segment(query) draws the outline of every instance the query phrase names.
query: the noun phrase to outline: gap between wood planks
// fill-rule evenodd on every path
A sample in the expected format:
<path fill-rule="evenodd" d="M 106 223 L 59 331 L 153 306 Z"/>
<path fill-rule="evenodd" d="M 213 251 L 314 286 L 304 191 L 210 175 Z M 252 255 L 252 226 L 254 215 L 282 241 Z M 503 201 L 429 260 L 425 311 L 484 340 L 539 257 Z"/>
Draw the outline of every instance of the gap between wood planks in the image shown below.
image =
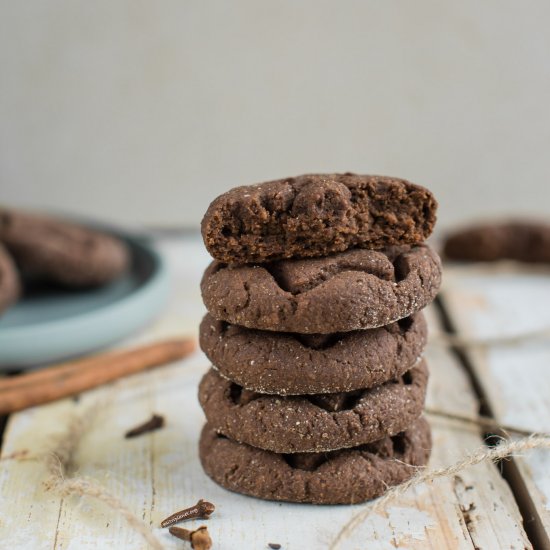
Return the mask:
<path fill-rule="evenodd" d="M 510 457 L 509 459 L 496 464 L 503 478 L 509 485 L 523 520 L 523 526 L 527 536 L 535 549 L 550 550 L 550 538 L 544 527 L 514 458 Z M 484 433 L 484 441 L 489 446 L 495 443 L 495 439 L 508 437 L 505 433 L 498 429 L 498 421 L 490 404 L 486 393 L 473 365 L 464 349 L 459 346 L 450 346 L 450 350 L 456 357 L 466 372 L 479 403 L 479 414 L 495 420 L 495 429 Z M 447 333 L 456 335 L 457 331 L 447 310 L 446 310 L 443 298 L 439 296 L 434 301 L 435 309 L 441 321 L 443 328 Z"/>
<path fill-rule="evenodd" d="M 2 449 L 3 443 L 3 436 L 7 422 L 8 418 L 7 416 L 0 416 L 0 454 Z"/>
<path fill-rule="evenodd" d="M 513 495 L 523 520 L 523 525 L 527 536 L 535 549 L 550 550 L 550 538 L 544 527 L 514 458 L 510 458 L 496 465 L 500 473 L 509 486 Z M 486 392 L 464 347 L 455 345 L 448 348 L 455 356 L 466 373 L 479 403 L 479 414 L 495 421 L 495 428 L 484 430 L 485 442 L 489 447 L 494 443 L 495 437 L 508 437 L 505 433 L 498 429 L 498 421 L 488 400 Z M 446 308 L 442 297 L 437 297 L 434 303 L 435 309 L 445 332 L 456 335 L 457 331 L 449 313 Z M 0 417 L 0 451 L 3 443 L 3 434 L 8 417 Z M 13 375 L 18 373 L 9 373 L 8 376 Z"/>

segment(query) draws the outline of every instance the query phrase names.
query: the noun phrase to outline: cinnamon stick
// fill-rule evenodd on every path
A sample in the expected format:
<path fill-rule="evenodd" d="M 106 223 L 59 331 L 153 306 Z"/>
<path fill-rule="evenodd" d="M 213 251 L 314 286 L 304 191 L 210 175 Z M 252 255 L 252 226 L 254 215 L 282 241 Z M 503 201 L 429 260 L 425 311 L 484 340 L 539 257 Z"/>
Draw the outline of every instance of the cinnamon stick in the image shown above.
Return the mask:
<path fill-rule="evenodd" d="M 66 363 L 39 371 L 15 377 L 0 380 L 0 414 L 7 414 L 80 393 L 123 377 L 166 364 L 190 355 L 195 349 L 196 345 L 194 339 L 175 339 L 152 344 L 129 350 L 107 353 Z"/>

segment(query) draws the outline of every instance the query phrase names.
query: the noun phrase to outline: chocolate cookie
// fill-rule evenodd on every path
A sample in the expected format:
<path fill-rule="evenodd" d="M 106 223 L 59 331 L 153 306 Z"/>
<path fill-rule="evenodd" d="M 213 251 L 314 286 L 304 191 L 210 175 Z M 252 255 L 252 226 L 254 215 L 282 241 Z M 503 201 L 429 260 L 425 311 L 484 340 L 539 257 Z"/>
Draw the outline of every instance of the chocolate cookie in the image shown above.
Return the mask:
<path fill-rule="evenodd" d="M 229 490 L 263 499 L 318 504 L 354 504 L 379 497 L 387 491 L 388 487 L 400 484 L 414 475 L 418 468 L 427 464 L 431 448 L 431 436 L 429 426 L 424 418 L 420 418 L 405 431 L 397 435 L 355 448 L 324 453 L 294 454 L 290 455 L 278 454 L 235 442 L 216 433 L 215 429 L 207 424 L 202 431 L 199 450 L 201 463 L 207 475 L 220 485 Z"/>
<path fill-rule="evenodd" d="M 213 368 L 204 376 L 199 387 L 199 400 L 209 423 L 214 429 L 236 441 L 278 453 L 319 452 L 357 446 L 399 433 L 421 415 L 424 404 L 428 374 L 425 362 L 421 362 L 397 380 L 370 389 L 344 393 L 282 397 L 251 392 L 222 377 Z"/>
<path fill-rule="evenodd" d="M 437 201 L 427 189 L 401 179 L 378 176 L 364 176 L 348 174 L 314 174 L 234 188 L 213 201 L 202 220 L 202 234 L 207 249 L 214 258 L 225 263 L 239 263 L 262 262 L 285 258 L 318 257 L 355 247 L 377 249 L 396 244 L 417 244 L 423 242 L 431 233 L 436 220 Z"/>
<path fill-rule="evenodd" d="M 9 306 L 16 301 L 20 293 L 20 284 L 19 277 L 14 264 L 6 249 L 0 244 L 0 314 Z"/>
<path fill-rule="evenodd" d="M 464 261 L 495 261 L 507 259 L 531 263 L 550 263 L 550 225 L 541 223 L 535 223 L 528 221 L 512 221 L 508 222 L 481 224 L 465 228 L 449 235 L 444 244 L 444 255 L 450 259 Z"/>
<path fill-rule="evenodd" d="M 383 251 L 363 250 L 351 250 L 324 258 L 304 260 L 284 260 L 268 264 L 248 266 L 231 266 L 218 262 L 210 263 L 201 282 L 202 296 L 207 309 L 214 318 L 250 328 L 307 334 L 327 334 L 380 327 L 411 315 L 428 305 L 436 295 L 441 281 L 441 266 L 439 257 L 429 246 L 421 245 L 413 247 L 390 247 Z"/>
<path fill-rule="evenodd" d="M 262 393 L 284 395 L 318 394 L 344 392 L 376 386 L 402 375 L 418 361 L 426 343 L 427 332 L 426 323 L 422 314 L 418 313 L 395 323 L 375 329 L 328 335 L 305 335 L 249 329 L 215 320 L 209 313 L 203 319 L 200 329 L 200 346 L 214 366 L 222 375 L 247 389 Z"/>
<path fill-rule="evenodd" d="M 0 208 L 0 239 L 12 254 L 18 266 L 25 276 L 44 280 L 71 287 L 86 287 L 99 286 L 112 280 L 122 274 L 129 264 L 129 253 L 124 243 L 108 235 L 82 227 L 72 223 L 38 215 L 8 209 Z"/>

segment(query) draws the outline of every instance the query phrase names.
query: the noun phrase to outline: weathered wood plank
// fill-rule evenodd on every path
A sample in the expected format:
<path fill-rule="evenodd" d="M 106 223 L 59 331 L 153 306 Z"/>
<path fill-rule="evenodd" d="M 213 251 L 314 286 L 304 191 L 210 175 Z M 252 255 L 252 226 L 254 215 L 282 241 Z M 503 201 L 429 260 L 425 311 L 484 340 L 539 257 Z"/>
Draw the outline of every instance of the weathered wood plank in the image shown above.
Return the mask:
<path fill-rule="evenodd" d="M 469 267 L 457 267 L 446 270 L 445 290 L 443 294 L 444 302 L 453 322 L 460 334 L 469 338 L 482 340 L 488 338 L 513 336 L 535 332 L 550 326 L 550 271 L 546 268 L 521 268 L 505 265 L 497 268 Z M 538 338 L 511 345 L 501 344 L 467 350 L 468 356 L 496 418 L 502 423 L 532 431 L 550 432 L 550 338 Z M 550 533 L 550 451 L 537 450 L 515 460 L 546 531 Z"/>
<path fill-rule="evenodd" d="M 451 532 L 456 534 L 460 527 L 465 540 L 460 547 L 489 548 L 526 548 L 531 547 L 523 530 L 521 517 L 509 488 L 493 464 L 483 464 L 465 471 L 458 476 L 435 483 L 431 488 L 434 509 L 451 506 L 458 520 Z M 470 385 L 468 376 L 455 356 L 446 348 L 439 345 L 429 345 L 426 354 L 430 370 L 430 382 L 426 405 L 429 410 L 437 410 L 453 415 L 476 417 L 479 405 Z M 437 468 L 445 466 L 459 459 L 468 451 L 479 447 L 482 442 L 479 429 L 459 422 L 429 415 L 434 435 L 434 448 L 430 467 Z M 426 310 L 433 341 L 437 339 L 442 329 L 435 312 L 435 308 L 431 307 Z M 450 509 L 444 514 L 449 522 L 453 515 Z M 448 547 L 454 547 L 447 542 Z"/>
<path fill-rule="evenodd" d="M 201 470 L 197 455 L 197 438 L 204 419 L 196 398 L 198 380 L 209 365 L 199 352 L 189 360 L 130 378 L 84 394 L 78 402 L 68 399 L 12 416 L 7 430 L 2 457 L 27 449 L 33 456 L 46 450 L 52 435 L 66 427 L 69 418 L 95 405 L 98 413 L 79 446 L 74 460 L 79 474 L 95 478 L 123 500 L 140 517 L 154 526 L 169 514 L 204 497 L 219 507 L 207 525 L 218 548 L 265 548 L 268 542 L 278 542 L 285 548 L 325 548 L 340 528 L 361 506 L 318 507 L 265 502 L 226 492 L 208 479 Z M 508 487 L 494 466 L 487 463 L 468 470 L 464 474 L 415 491 L 389 506 L 386 512 L 372 515 L 342 547 L 375 549 L 404 548 L 418 549 L 529 548 L 519 513 Z M 7 548 L 59 548 L 144 547 L 140 538 L 116 515 L 88 499 L 71 498 L 63 500 L 44 492 L 41 485 L 45 472 L 41 461 L 5 459 L 0 464 L 0 539 Z M 170 334 L 195 331 L 204 310 L 197 290 L 201 272 L 208 260 L 198 241 L 164 243 L 163 249 L 171 263 L 174 276 L 173 298 L 163 318 L 137 339 L 143 341 Z M 427 405 L 445 412 L 474 415 L 478 405 L 462 367 L 447 350 L 434 346 L 427 351 L 432 374 Z M 431 417 L 434 435 L 433 467 L 445 465 L 482 443 L 477 428 L 444 418 Z M 164 429 L 129 441 L 122 437 L 128 428 L 148 418 L 153 411 L 164 415 L 168 423 Z M 154 530 L 166 548 L 180 548 L 181 544 L 159 529 Z M 437 321 L 430 310 L 430 325 L 437 331 Z"/>

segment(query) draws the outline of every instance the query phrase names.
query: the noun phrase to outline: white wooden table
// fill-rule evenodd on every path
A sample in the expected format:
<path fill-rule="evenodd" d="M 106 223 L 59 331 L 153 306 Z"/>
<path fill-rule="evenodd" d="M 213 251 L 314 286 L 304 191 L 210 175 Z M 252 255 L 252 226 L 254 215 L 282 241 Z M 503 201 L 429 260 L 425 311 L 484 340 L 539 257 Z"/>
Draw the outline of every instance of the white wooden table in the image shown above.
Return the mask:
<path fill-rule="evenodd" d="M 68 399 L 10 416 L 5 432 L 0 461 L 0 549 L 53 549 L 144 548 L 146 543 L 116 514 L 88 497 L 63 499 L 44 491 L 42 484 L 46 471 L 41 455 L 51 449 L 51 437 L 63 432 L 71 418 L 94 406 L 99 410 L 75 453 L 75 473 L 95 479 L 123 501 L 150 526 L 164 548 L 181 548 L 186 545 L 158 527 L 160 519 L 205 497 L 218 506 L 208 525 L 216 549 L 264 549 L 269 542 L 281 544 L 284 550 L 327 548 L 343 524 L 365 505 L 320 507 L 266 502 L 230 493 L 217 486 L 202 472 L 198 459 L 197 440 L 204 418 L 197 401 L 197 385 L 209 362 L 198 352 L 192 358 L 85 393 L 78 400 Z M 415 490 L 391 504 L 385 511 L 371 515 L 340 547 L 348 549 L 499 549 L 548 548 L 550 525 L 550 452 L 536 451 L 511 459 L 504 470 L 492 464 L 481 464 L 455 476 Z M 481 399 L 499 422 L 531 430 L 550 431 L 550 342 L 537 340 L 510 346 L 496 345 L 467 352 L 467 364 L 447 347 L 436 344 L 437 335 L 427 351 L 431 374 L 427 406 L 452 416 L 477 416 Z M 441 299 L 448 318 L 461 335 L 480 339 L 550 326 L 550 271 L 519 271 L 448 267 Z M 209 259 L 197 237 L 160 241 L 172 273 L 173 289 L 165 313 L 154 325 L 126 345 L 181 333 L 195 334 L 204 311 L 199 292 L 200 277 Z M 430 467 L 444 466 L 483 444 L 483 430 L 471 423 L 439 415 L 429 415 L 435 440 Z M 166 417 L 165 429 L 127 441 L 123 436 L 126 430 L 149 418 L 154 411 Z M 443 331 L 439 309 L 432 305 L 427 312 L 433 336 Z"/>

